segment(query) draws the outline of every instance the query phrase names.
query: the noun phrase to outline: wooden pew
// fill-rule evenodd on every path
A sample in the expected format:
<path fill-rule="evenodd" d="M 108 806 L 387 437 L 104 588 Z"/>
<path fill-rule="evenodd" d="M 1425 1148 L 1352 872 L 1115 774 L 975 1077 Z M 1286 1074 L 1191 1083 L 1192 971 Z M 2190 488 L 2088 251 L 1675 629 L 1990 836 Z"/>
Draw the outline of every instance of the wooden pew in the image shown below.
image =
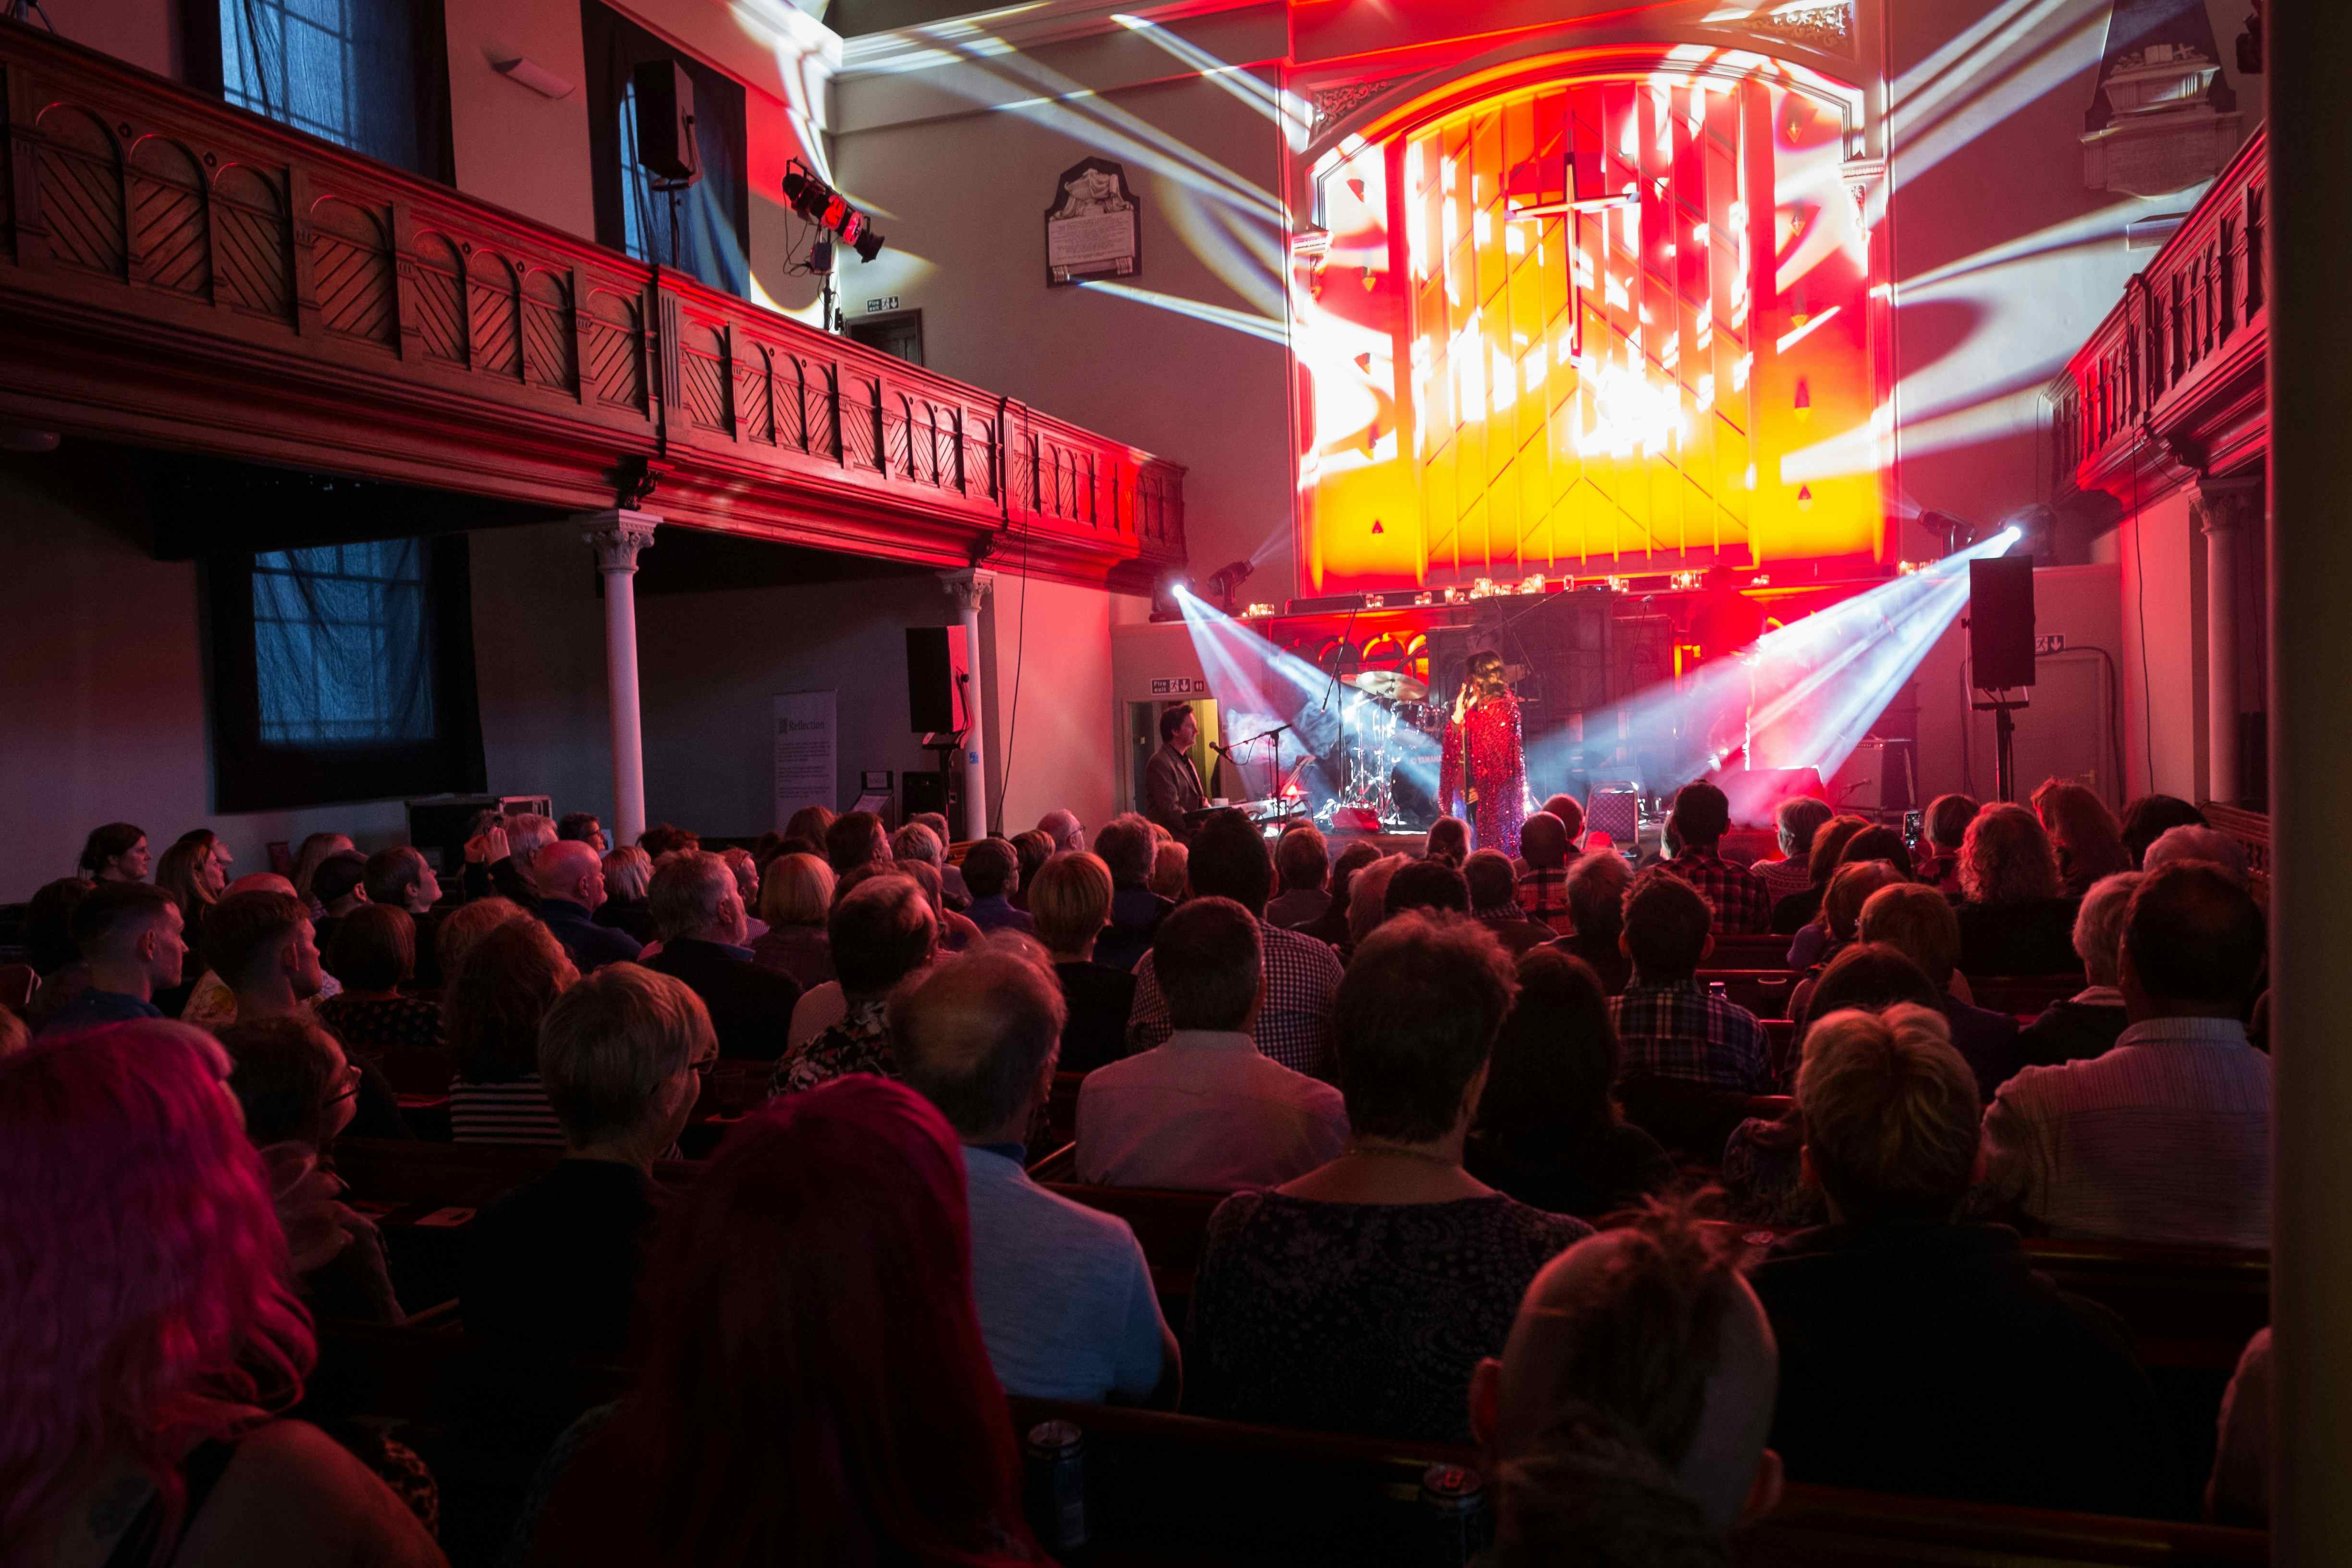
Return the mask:
<path fill-rule="evenodd" d="M 1792 938 L 1785 935 L 1738 935 L 1718 934 L 1714 938 L 1714 947 L 1708 962 L 1721 968 L 1786 969 Z"/>
<path fill-rule="evenodd" d="M 2025 1242 L 2028 1256 L 2062 1288 L 2116 1311 L 2132 1331 L 2140 1358 L 2147 1365 L 2227 1373 L 2234 1368 L 2246 1342 L 2269 1321 L 2269 1258 L 2266 1251 L 2081 1238 L 2032 1237 Z"/>
<path fill-rule="evenodd" d="M 2088 984 L 2080 972 L 2050 975 L 1969 977 L 1969 987 L 1975 1006 L 1992 1011 L 2009 1013 L 2027 1020 L 2033 1018 L 2053 1002 L 2075 995 Z"/>
<path fill-rule="evenodd" d="M 1718 982 L 1724 984 L 1727 999 L 1756 1015 L 1759 1019 L 1786 1018 L 1795 977 L 1786 968 L 1738 968 L 1719 967 L 1698 970 L 1695 978 L 1705 987 Z"/>

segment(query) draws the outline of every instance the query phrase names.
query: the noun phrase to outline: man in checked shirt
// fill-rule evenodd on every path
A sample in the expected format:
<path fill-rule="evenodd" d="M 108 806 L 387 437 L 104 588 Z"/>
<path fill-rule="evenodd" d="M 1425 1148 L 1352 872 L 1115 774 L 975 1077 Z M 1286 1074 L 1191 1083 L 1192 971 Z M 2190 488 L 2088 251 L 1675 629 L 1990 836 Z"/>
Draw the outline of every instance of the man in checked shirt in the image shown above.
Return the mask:
<path fill-rule="evenodd" d="M 1676 1079 L 1748 1094 L 1772 1092 L 1772 1072 L 1767 1035 L 1753 1013 L 1714 994 L 1695 973 L 1713 946 L 1708 906 L 1697 889 L 1663 868 L 1654 868 L 1636 876 L 1623 899 L 1623 949 L 1633 963 L 1633 982 L 1611 1005 L 1622 1050 L 1622 1076 Z"/>

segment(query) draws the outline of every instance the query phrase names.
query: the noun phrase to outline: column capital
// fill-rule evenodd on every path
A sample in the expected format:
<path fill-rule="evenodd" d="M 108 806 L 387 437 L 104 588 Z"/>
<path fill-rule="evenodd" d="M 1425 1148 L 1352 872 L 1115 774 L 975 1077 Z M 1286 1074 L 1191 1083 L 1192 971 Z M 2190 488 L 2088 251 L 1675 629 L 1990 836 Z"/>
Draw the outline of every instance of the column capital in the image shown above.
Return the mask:
<path fill-rule="evenodd" d="M 2260 472 L 2248 475 L 2201 479 L 2197 483 L 2190 503 L 2192 523 L 2208 536 L 2258 527 L 2263 522 L 2266 485 Z"/>
<path fill-rule="evenodd" d="M 940 572 L 938 576 L 943 589 L 956 603 L 959 610 L 975 614 L 990 596 L 996 578 L 996 573 L 976 568 Z"/>
<path fill-rule="evenodd" d="M 654 543 L 656 528 L 664 520 L 657 515 L 628 509 L 613 509 L 579 515 L 573 520 L 583 526 L 583 539 L 594 552 L 600 572 L 609 573 L 635 573 L 639 552 Z"/>

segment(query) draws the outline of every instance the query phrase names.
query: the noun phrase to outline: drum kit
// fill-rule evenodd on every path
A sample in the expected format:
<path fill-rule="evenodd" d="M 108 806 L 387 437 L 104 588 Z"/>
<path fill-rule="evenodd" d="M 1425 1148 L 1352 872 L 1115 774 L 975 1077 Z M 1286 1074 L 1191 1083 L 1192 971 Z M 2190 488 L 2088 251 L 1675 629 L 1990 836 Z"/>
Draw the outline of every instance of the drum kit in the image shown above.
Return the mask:
<path fill-rule="evenodd" d="M 1429 761 L 1440 731 L 1441 715 L 1430 705 L 1427 684 L 1399 670 L 1367 669 L 1344 678 L 1344 683 L 1366 700 L 1348 704 L 1342 748 L 1345 773 L 1340 792 L 1325 808 L 1327 815 L 1349 806 L 1374 814 L 1385 828 L 1411 826 L 1412 797 L 1419 794 L 1409 779 L 1401 776 L 1407 762 Z M 1408 799 L 1400 801 L 1400 784 Z"/>

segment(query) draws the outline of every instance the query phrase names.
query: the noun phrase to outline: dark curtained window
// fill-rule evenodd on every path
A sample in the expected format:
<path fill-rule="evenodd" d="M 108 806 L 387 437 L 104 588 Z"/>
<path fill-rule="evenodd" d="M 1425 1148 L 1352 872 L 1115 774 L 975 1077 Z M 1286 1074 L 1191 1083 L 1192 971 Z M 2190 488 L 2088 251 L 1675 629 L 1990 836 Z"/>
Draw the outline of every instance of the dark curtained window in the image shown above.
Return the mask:
<path fill-rule="evenodd" d="M 182 0 L 190 73 L 194 84 L 219 94 L 226 101 L 425 177 L 453 182 L 444 0 Z"/>
<path fill-rule="evenodd" d="M 486 771 L 475 690 L 467 540 L 462 533 L 215 556 L 208 566 L 215 810 L 226 813 L 483 789 Z"/>
<path fill-rule="evenodd" d="M 738 296 L 749 294 L 747 152 L 745 91 L 740 83 L 693 58 L 594 0 L 582 0 L 597 240 L 646 262 L 669 267 Z M 671 196 L 653 189 L 652 177 L 638 165 L 631 72 L 641 61 L 677 59 L 694 85 L 696 145 L 702 178 L 677 197 L 677 244 L 672 247 Z"/>

